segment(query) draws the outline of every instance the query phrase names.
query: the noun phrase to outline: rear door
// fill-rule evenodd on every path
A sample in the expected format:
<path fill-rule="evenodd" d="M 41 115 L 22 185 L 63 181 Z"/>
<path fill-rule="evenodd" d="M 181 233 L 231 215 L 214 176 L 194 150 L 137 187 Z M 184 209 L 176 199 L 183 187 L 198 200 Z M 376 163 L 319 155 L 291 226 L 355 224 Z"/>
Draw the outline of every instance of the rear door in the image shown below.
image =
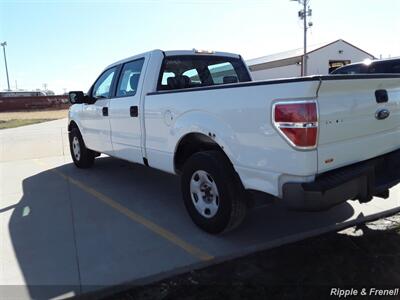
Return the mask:
<path fill-rule="evenodd" d="M 389 76 L 362 76 L 357 79 L 340 79 L 322 81 L 318 94 L 319 126 L 318 157 L 318 169 L 320 173 L 332 169 L 372 158 L 394 150 L 400 148 L 400 76 L 389 78 Z M 385 90 L 388 96 L 385 100 Z"/>
<path fill-rule="evenodd" d="M 141 89 L 143 78 L 142 70 L 144 70 L 143 66 L 145 61 L 144 57 L 123 63 L 116 88 L 115 97 L 109 101 L 109 117 L 111 129 L 111 137 L 113 148 L 113 156 L 135 162 L 143 162 L 143 157 L 141 150 L 141 126 L 139 116 L 141 112 L 139 111 L 141 100 Z"/>

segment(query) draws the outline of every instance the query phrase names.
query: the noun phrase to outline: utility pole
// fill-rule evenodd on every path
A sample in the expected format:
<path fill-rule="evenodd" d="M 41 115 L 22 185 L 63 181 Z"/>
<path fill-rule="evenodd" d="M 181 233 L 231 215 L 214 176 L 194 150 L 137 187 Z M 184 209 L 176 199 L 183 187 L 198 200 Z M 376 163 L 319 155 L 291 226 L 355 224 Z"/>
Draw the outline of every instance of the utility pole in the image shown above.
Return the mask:
<path fill-rule="evenodd" d="M 7 79 L 8 91 L 12 90 L 10 88 L 9 78 L 7 64 L 6 55 L 5 46 L 7 46 L 7 42 L 5 41 L 1 43 L 0 44 L 3 48 L 3 52 L 4 56 L 5 66 Z"/>
<path fill-rule="evenodd" d="M 303 6 L 303 9 L 298 12 L 298 16 L 302 21 L 303 19 L 304 40 L 303 50 L 302 65 L 302 76 L 307 76 L 307 29 L 314 25 L 313 24 L 312 22 L 307 22 L 307 17 L 312 15 L 312 11 L 308 5 L 310 1 L 311 0 L 290 0 L 292 1 L 296 1 Z"/>

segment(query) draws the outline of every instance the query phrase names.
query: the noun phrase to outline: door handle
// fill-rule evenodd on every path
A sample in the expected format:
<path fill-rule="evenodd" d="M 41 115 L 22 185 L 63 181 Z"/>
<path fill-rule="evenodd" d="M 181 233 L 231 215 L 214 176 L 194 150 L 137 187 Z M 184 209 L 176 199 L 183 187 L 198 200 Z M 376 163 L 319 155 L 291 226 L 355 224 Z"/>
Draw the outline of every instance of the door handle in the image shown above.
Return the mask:
<path fill-rule="evenodd" d="M 104 116 L 108 116 L 108 107 L 103 107 L 102 110 L 102 115 Z"/>
<path fill-rule="evenodd" d="M 133 117 L 138 117 L 138 106 L 131 106 L 130 109 L 130 116 Z"/>
<path fill-rule="evenodd" d="M 379 103 L 383 103 L 388 102 L 389 99 L 388 96 L 387 90 L 383 89 L 379 90 L 376 90 L 375 93 L 376 102 Z"/>

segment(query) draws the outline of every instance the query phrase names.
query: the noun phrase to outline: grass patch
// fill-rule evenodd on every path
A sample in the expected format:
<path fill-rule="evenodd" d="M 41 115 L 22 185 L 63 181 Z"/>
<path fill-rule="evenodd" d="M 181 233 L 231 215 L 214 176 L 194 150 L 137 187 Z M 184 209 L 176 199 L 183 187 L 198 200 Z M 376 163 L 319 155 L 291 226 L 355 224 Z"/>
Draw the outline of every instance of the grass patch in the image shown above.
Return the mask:
<path fill-rule="evenodd" d="M 14 128 L 18 127 L 23 126 L 40 123 L 54 120 L 56 119 L 12 119 L 10 120 L 0 120 L 0 130 L 3 129 Z"/>
<path fill-rule="evenodd" d="M 28 111 L 8 112 L 0 112 L 0 120 L 7 121 L 12 120 L 33 119 L 58 119 L 67 118 L 68 114 L 68 109 L 62 109 L 60 110 L 32 110 Z"/>

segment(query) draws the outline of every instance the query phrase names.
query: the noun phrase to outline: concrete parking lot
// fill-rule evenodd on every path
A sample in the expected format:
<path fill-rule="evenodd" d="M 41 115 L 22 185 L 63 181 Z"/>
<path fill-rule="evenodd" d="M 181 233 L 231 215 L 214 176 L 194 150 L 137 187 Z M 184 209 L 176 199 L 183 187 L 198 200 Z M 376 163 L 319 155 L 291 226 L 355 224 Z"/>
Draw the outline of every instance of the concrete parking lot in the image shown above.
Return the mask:
<path fill-rule="evenodd" d="M 324 213 L 302 213 L 286 211 L 280 204 L 262 203 L 250 212 L 241 227 L 230 233 L 219 236 L 212 236 L 201 231 L 192 223 L 184 208 L 180 193 L 179 181 L 177 177 L 142 166 L 107 157 L 97 158 L 94 168 L 87 170 L 76 169 L 70 161 L 65 119 L 45 123 L 0 131 L 0 295 L 17 298 L 44 298 L 67 297 L 126 283 L 145 283 L 185 271 L 320 234 L 395 213 L 400 211 L 400 188 L 391 189 L 391 198 L 385 200 L 377 198 L 367 204 L 349 202 Z"/>

